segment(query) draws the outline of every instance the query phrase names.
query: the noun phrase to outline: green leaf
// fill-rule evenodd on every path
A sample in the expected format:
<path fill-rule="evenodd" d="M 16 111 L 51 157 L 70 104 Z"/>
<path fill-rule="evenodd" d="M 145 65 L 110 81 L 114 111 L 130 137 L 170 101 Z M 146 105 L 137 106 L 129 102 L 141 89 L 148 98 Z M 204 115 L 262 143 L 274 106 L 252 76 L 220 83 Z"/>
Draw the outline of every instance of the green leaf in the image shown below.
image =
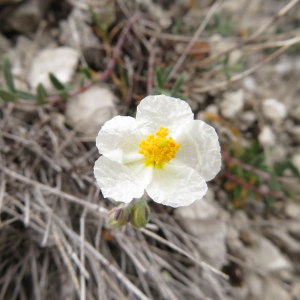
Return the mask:
<path fill-rule="evenodd" d="M 233 190 L 234 198 L 237 200 L 241 200 L 242 187 L 240 185 L 236 185 Z"/>
<path fill-rule="evenodd" d="M 90 71 L 89 72 L 89 68 L 82 66 L 81 69 L 82 73 L 84 74 L 86 78 L 91 79 L 92 79 L 92 75 Z"/>
<path fill-rule="evenodd" d="M 63 90 L 65 89 L 64 85 L 57 79 L 57 77 L 52 73 L 47 74 L 49 75 L 49 78 L 54 87 L 58 90 Z"/>
<path fill-rule="evenodd" d="M 58 94 L 62 100 L 67 100 L 69 96 L 67 91 L 65 90 L 60 90 L 59 89 Z"/>
<path fill-rule="evenodd" d="M 157 80 L 157 84 L 160 89 L 163 89 L 164 87 L 164 82 L 162 74 L 162 72 L 161 68 L 157 67 L 155 67 L 156 78 Z"/>
<path fill-rule="evenodd" d="M 288 163 L 288 167 L 296 177 L 300 177 L 300 175 L 299 171 L 295 166 L 289 159 L 287 162 Z"/>
<path fill-rule="evenodd" d="M 266 195 L 265 197 L 267 206 L 269 207 L 273 207 L 274 203 L 276 202 L 276 198 L 272 195 Z"/>
<path fill-rule="evenodd" d="M 16 91 L 15 88 L 13 81 L 13 78 L 11 72 L 11 68 L 8 55 L 5 55 L 3 58 L 3 63 L 2 68 L 3 66 L 3 72 L 6 82 L 7 86 L 9 90 L 10 91 L 14 93 Z"/>
<path fill-rule="evenodd" d="M 278 177 L 276 177 L 272 175 L 270 179 L 269 180 L 269 184 L 270 188 L 274 191 L 279 191 L 281 190 L 281 186 L 277 178 Z"/>
<path fill-rule="evenodd" d="M 183 84 L 184 78 L 183 74 L 182 76 L 181 74 L 176 81 L 172 89 L 170 94 L 171 94 L 172 97 L 175 97 L 178 93 L 182 84 Z"/>
<path fill-rule="evenodd" d="M 110 20 L 111 19 L 114 7 L 114 1 L 110 1 L 112 2 L 110 3 L 108 8 L 106 12 L 105 19 L 105 28 L 104 28 L 107 33 L 107 31 L 109 26 Z"/>
<path fill-rule="evenodd" d="M 19 98 L 26 100 L 35 100 L 37 99 L 36 95 L 35 95 L 31 93 L 19 90 L 16 90 L 16 93 Z"/>
<path fill-rule="evenodd" d="M 166 67 L 162 73 L 163 75 L 162 79 L 165 84 L 166 81 L 167 83 L 168 77 L 171 71 L 171 67 Z"/>
<path fill-rule="evenodd" d="M 0 90 L 0 99 L 1 97 L 3 101 L 7 102 L 11 102 L 16 103 L 18 99 L 18 97 L 14 94 L 11 92 L 1 89 Z"/>
<path fill-rule="evenodd" d="M 42 83 L 39 83 L 36 90 L 37 90 L 37 93 L 38 103 L 42 105 L 47 103 L 47 94 L 45 89 Z"/>
<path fill-rule="evenodd" d="M 102 21 L 99 17 L 98 14 L 94 11 L 93 7 L 89 4 L 88 3 L 88 8 L 97 26 L 101 32 L 104 36 L 106 35 L 105 26 Z"/>

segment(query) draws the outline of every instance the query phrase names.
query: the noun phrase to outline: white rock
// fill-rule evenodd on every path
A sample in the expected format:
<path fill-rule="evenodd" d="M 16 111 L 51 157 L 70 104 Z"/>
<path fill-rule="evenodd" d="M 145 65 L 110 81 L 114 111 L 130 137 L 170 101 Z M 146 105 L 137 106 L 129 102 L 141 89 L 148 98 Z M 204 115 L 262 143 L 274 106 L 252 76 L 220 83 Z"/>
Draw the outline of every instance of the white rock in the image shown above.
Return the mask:
<path fill-rule="evenodd" d="M 285 104 L 275 99 L 270 98 L 265 100 L 264 100 L 262 104 L 262 110 L 265 117 L 271 120 L 281 120 L 287 117 L 288 112 Z"/>
<path fill-rule="evenodd" d="M 277 247 L 266 238 L 256 233 L 251 232 L 251 240 L 253 241 L 253 245 L 250 247 L 245 247 L 244 252 L 245 257 L 248 264 L 252 265 L 258 268 L 264 272 L 273 272 L 285 269 L 292 269 L 291 263 L 281 253 Z"/>
<path fill-rule="evenodd" d="M 117 111 L 115 107 L 116 96 L 106 87 L 97 85 L 92 87 L 83 93 L 76 96 L 68 100 L 66 104 L 66 119 L 67 123 L 79 130 L 87 135 L 96 136 L 100 129 L 102 125 L 113 117 L 117 115 Z"/>
<path fill-rule="evenodd" d="M 293 136 L 297 142 L 300 142 L 300 125 L 296 125 L 298 126 L 295 126 L 287 130 L 293 135 Z"/>
<path fill-rule="evenodd" d="M 29 0 L 27 1 L 22 1 L 10 14 L 6 14 L 6 21 L 8 26 L 12 29 L 19 32 L 23 33 L 35 30 L 39 23 L 42 19 L 53 0 Z"/>
<path fill-rule="evenodd" d="M 270 279 L 267 279 L 264 285 L 264 291 L 263 295 L 261 299 L 266 300 L 279 300 L 288 299 L 288 297 L 289 293 L 279 284 L 275 281 Z"/>
<path fill-rule="evenodd" d="M 300 219 L 300 206 L 299 204 L 292 201 L 287 201 L 284 208 L 285 212 L 286 215 L 291 218 L 295 218 Z"/>
<path fill-rule="evenodd" d="M 272 130 L 270 126 L 264 126 L 258 137 L 259 142 L 261 146 L 274 146 L 276 141 L 276 139 L 275 135 Z"/>
<path fill-rule="evenodd" d="M 242 56 L 242 51 L 238 49 L 236 50 L 234 50 L 230 53 L 228 63 L 229 66 L 235 65 L 239 61 Z"/>
<path fill-rule="evenodd" d="M 180 218 L 183 218 L 187 220 L 202 220 L 215 218 L 218 214 L 218 210 L 216 208 L 207 198 L 211 196 L 207 195 L 207 194 L 211 193 L 209 189 L 208 191 L 204 198 L 200 200 L 195 201 L 194 203 L 189 206 L 179 208 L 175 210 L 175 215 L 180 216 Z"/>
<path fill-rule="evenodd" d="M 233 92 L 228 92 L 224 94 L 224 97 L 220 105 L 221 113 L 225 118 L 231 119 L 235 118 L 238 113 L 241 112 L 244 106 L 244 92 L 241 88 L 240 90 Z"/>
<path fill-rule="evenodd" d="M 243 113 L 242 113 L 240 117 L 241 121 L 245 122 L 248 126 L 249 125 L 253 124 L 256 120 L 257 119 L 256 114 L 252 111 L 247 111 Z"/>
<path fill-rule="evenodd" d="M 205 112 L 213 114 L 218 114 L 219 112 L 218 106 L 214 104 L 211 104 L 207 106 L 205 110 Z"/>
<path fill-rule="evenodd" d="M 261 278 L 257 275 L 254 273 L 250 273 L 249 275 L 245 277 L 245 280 L 249 288 L 250 295 L 256 299 L 261 299 L 264 289 L 263 282 Z"/>
<path fill-rule="evenodd" d="M 46 49 L 37 54 L 37 55 L 33 61 L 31 67 L 28 77 L 28 81 L 31 87 L 35 89 L 39 83 L 42 83 L 48 92 L 52 92 L 55 90 L 49 79 L 48 73 L 51 72 L 64 84 L 66 84 L 70 82 L 73 76 L 77 66 L 79 57 L 79 52 L 73 48 L 67 47 L 60 47 L 55 49 Z"/>
<path fill-rule="evenodd" d="M 255 78 L 251 76 L 249 76 L 244 79 L 243 84 L 244 88 L 251 92 L 255 92 L 257 89 L 257 84 Z"/>
<path fill-rule="evenodd" d="M 280 60 L 275 66 L 275 68 L 274 68 L 277 73 L 281 75 L 285 75 L 289 73 L 293 70 L 294 66 L 294 61 L 285 56 L 282 56 Z"/>
<path fill-rule="evenodd" d="M 287 156 L 286 147 L 285 147 L 280 144 L 276 144 L 272 150 L 272 159 L 273 163 L 280 163 L 284 161 L 285 160 Z"/>
<path fill-rule="evenodd" d="M 226 248 L 225 241 L 227 229 L 226 224 L 216 219 L 219 214 L 219 210 L 223 210 L 212 198 L 214 193 L 209 192 L 203 199 L 196 201 L 188 207 L 180 207 L 175 210 L 175 214 L 179 219 L 181 225 L 185 231 L 199 239 L 199 251 L 208 262 L 219 269 L 227 262 L 226 257 Z"/>
<path fill-rule="evenodd" d="M 292 109 L 290 113 L 292 117 L 300 121 L 300 106 L 295 107 L 297 108 Z"/>
<path fill-rule="evenodd" d="M 294 154 L 291 159 L 291 160 L 294 165 L 298 170 L 300 173 L 300 153 L 296 153 L 298 154 Z"/>

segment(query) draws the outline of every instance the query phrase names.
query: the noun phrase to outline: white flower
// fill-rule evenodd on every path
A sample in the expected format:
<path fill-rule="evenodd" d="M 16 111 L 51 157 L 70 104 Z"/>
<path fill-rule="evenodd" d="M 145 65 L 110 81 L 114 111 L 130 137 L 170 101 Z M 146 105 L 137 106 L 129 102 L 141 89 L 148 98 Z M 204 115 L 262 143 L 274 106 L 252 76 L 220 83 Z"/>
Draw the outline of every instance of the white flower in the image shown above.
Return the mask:
<path fill-rule="evenodd" d="M 104 197 L 110 197 L 117 201 L 128 203 L 134 198 L 141 198 L 146 188 L 147 193 L 155 202 L 174 207 L 186 206 L 203 197 L 207 191 L 206 181 L 213 179 L 220 170 L 221 164 L 220 146 L 216 132 L 214 128 L 199 120 L 194 120 L 194 116 L 189 105 L 185 101 L 162 95 L 149 96 L 142 100 L 137 109 L 136 118 L 117 116 L 105 123 L 99 132 L 96 140 L 96 144 L 102 156 L 96 161 L 94 168 L 94 174 L 98 184 L 101 188 Z"/>

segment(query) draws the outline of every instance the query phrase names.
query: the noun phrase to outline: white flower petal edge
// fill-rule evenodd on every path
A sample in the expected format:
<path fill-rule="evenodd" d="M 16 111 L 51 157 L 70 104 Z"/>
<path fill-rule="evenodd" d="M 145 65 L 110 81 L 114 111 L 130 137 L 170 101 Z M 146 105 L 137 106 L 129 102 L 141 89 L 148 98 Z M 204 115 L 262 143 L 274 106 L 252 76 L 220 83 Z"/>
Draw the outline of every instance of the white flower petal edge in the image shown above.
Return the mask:
<path fill-rule="evenodd" d="M 146 187 L 152 179 L 152 168 L 145 168 L 142 160 L 123 165 L 111 160 L 106 157 L 102 156 L 95 162 L 94 171 L 94 175 L 102 191 L 104 198 L 109 197 L 114 199 L 115 201 L 129 203 L 134 198 L 139 198 L 143 196 Z"/>
<path fill-rule="evenodd" d="M 203 198 L 206 193 L 208 188 L 206 183 L 204 179 L 193 169 L 183 165 L 179 165 L 168 163 L 161 169 L 155 168 L 153 174 L 153 178 L 149 185 L 147 186 L 146 190 L 148 194 L 155 202 L 174 207 L 187 206 L 194 202 L 195 200 Z"/>
<path fill-rule="evenodd" d="M 159 129 L 159 126 L 162 126 L 168 129 L 169 136 L 171 136 L 184 124 L 193 120 L 194 116 L 189 105 L 185 101 L 175 98 L 163 95 L 157 95 L 155 96 L 149 96 L 143 99 L 138 106 L 137 109 L 136 119 L 140 127 L 141 132 L 146 135 L 154 133 Z"/>
<path fill-rule="evenodd" d="M 182 163 L 194 169 L 207 181 L 211 180 L 217 175 L 221 168 L 221 151 L 217 133 L 213 127 L 200 120 L 194 120 L 194 121 L 187 123 L 175 139 L 181 146 L 176 154 L 176 158 L 174 158 L 173 163 Z"/>
<path fill-rule="evenodd" d="M 128 117 L 116 116 L 110 120 L 105 123 L 100 130 L 96 139 L 96 145 L 100 153 L 112 160 L 123 164 L 141 159 L 144 157 L 139 153 L 139 143 L 144 137 L 138 128 L 138 124 L 136 120 L 132 117 Z"/>

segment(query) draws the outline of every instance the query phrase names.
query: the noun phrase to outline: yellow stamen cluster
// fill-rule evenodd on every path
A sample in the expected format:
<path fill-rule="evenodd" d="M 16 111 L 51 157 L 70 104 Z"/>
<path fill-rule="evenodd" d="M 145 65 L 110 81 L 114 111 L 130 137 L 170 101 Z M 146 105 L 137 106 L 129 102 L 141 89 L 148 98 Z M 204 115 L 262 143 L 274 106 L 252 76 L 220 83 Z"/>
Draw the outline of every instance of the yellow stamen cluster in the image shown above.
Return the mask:
<path fill-rule="evenodd" d="M 160 126 L 158 131 L 154 134 L 148 135 L 146 140 L 143 139 L 138 146 L 142 149 L 138 151 L 141 155 L 142 153 L 145 158 L 147 158 L 146 162 L 146 166 L 154 164 L 160 166 L 165 162 L 169 161 L 176 156 L 176 152 L 180 148 L 180 144 L 175 142 L 172 137 L 167 138 L 168 132 L 167 134 L 168 128 Z"/>

